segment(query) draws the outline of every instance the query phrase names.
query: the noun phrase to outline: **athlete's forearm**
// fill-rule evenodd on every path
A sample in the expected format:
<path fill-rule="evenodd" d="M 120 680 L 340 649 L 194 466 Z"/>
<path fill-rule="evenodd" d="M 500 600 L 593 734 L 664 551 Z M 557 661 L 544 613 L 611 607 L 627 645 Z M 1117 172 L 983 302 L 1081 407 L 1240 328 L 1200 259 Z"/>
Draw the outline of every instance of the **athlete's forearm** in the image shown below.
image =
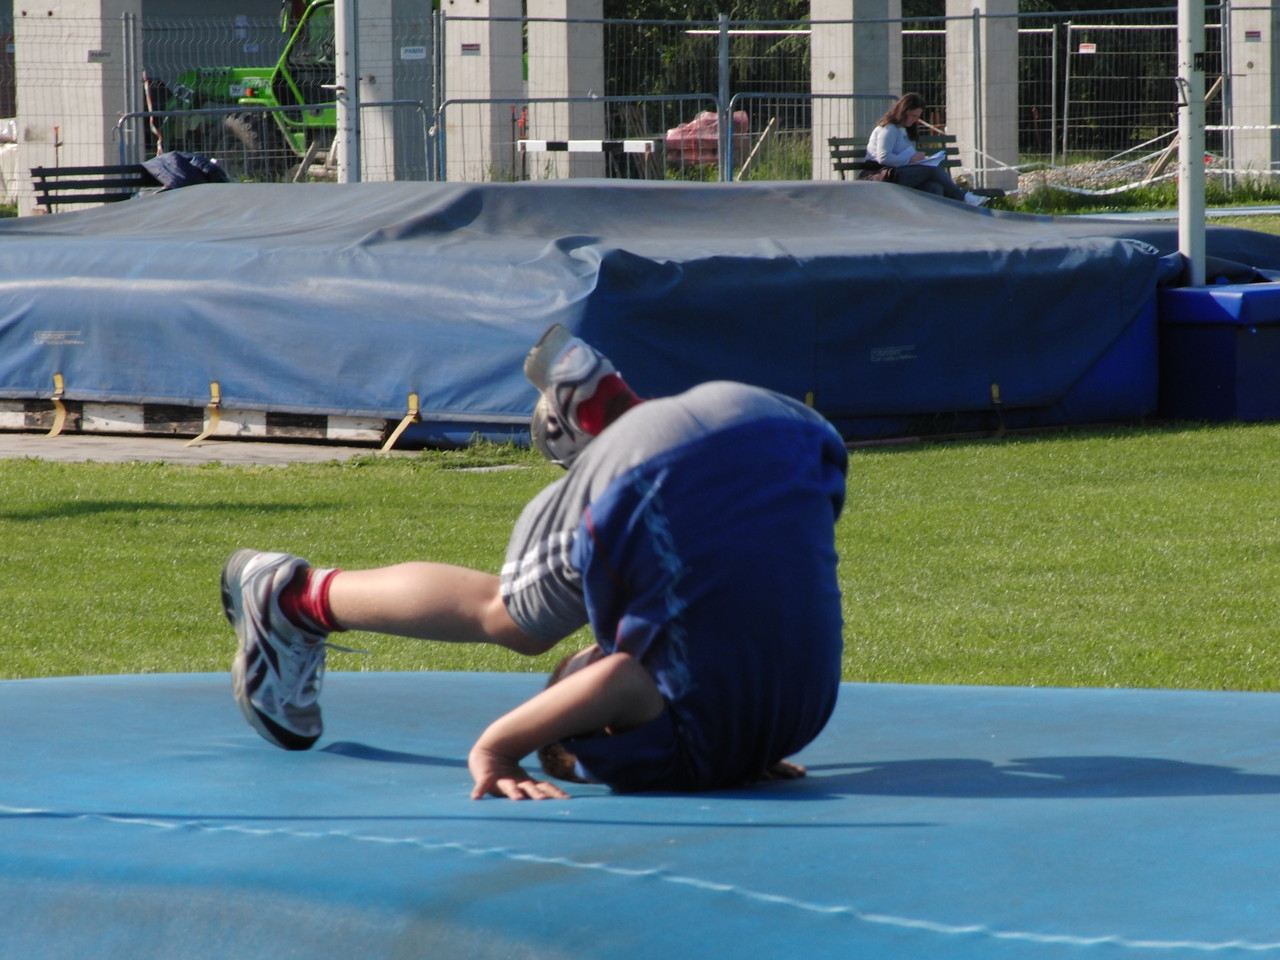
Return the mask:
<path fill-rule="evenodd" d="M 550 687 L 493 722 L 477 741 L 477 746 L 496 754 L 518 761 L 543 745 L 574 736 L 630 729 L 656 718 L 663 710 L 663 701 L 655 682 L 647 670 L 627 654 L 616 653 L 601 658 Z"/>

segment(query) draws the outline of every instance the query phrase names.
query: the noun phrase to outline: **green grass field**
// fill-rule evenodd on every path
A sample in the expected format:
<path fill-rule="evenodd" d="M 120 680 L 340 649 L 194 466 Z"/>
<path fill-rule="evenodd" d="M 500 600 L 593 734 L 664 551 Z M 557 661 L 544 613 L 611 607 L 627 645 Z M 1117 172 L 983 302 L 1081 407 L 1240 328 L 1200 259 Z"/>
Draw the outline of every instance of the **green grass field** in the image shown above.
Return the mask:
<path fill-rule="evenodd" d="M 846 622 L 845 679 L 895 682 L 1280 690 L 1275 624 L 1280 621 L 1276 459 L 1280 449 L 1280 425 L 1173 426 L 860 449 L 851 458 L 849 506 L 838 528 Z M 0 598 L 8 617 L 1 633 L 0 678 L 107 673 L 225 671 L 234 645 L 216 596 L 221 562 L 241 545 L 300 553 L 318 564 L 361 568 L 421 557 L 498 571 L 510 526 L 525 501 L 560 473 L 527 451 L 484 446 L 467 451 L 279 468 L 0 461 L 0 556 L 5 559 Z M 547 670 L 558 653 L 531 660 L 496 650 L 347 634 L 346 645 L 369 647 L 370 655 L 333 654 L 331 670 Z M 1212 222 L 1280 234 L 1280 216 L 1245 216 Z M 509 466 L 489 473 L 464 468 Z"/>
<path fill-rule="evenodd" d="M 1280 689 L 1273 634 L 1280 609 L 1280 526 L 1275 468 L 1280 436 L 1278 425 L 1168 426 L 858 449 L 852 455 L 847 509 L 838 529 L 846 623 L 845 679 L 890 682 Z M 526 451 L 486 446 L 472 451 L 280 467 L 72 464 L 28 460 L 0 462 L 4 571 L 0 599 L 6 614 L 0 677 L 226 670 L 235 644 L 220 611 L 217 583 L 225 555 L 242 546 L 297 552 L 320 565 L 364 567 L 423 557 L 497 571 L 510 526 L 524 502 L 560 472 Z M 370 649 L 369 655 L 333 654 L 331 670 L 546 670 L 555 654 L 534 661 L 497 650 L 348 634 L 341 642 Z"/>
<path fill-rule="evenodd" d="M 1274 234 L 1280 234 L 1280 216 L 1265 214 L 1228 217 L 1216 217 L 1210 221 L 1210 225 L 1236 227 Z"/>

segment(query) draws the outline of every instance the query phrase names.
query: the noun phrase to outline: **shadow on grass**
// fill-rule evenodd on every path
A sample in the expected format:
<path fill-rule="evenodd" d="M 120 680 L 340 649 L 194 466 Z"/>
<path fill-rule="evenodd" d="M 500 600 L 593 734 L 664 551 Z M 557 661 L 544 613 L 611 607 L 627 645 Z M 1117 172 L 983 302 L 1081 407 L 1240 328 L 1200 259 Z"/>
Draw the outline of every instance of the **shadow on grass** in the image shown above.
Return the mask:
<path fill-rule="evenodd" d="M 74 500 L 42 505 L 29 509 L 0 509 L 0 519 L 17 522 L 39 522 L 55 519 L 78 518 L 115 514 L 129 515 L 153 512 L 170 514 L 175 512 L 196 513 L 220 516 L 230 513 L 279 514 L 343 509 L 343 505 L 338 503 L 257 504 L 229 503 L 183 505 L 170 502 L 111 500 Z"/>

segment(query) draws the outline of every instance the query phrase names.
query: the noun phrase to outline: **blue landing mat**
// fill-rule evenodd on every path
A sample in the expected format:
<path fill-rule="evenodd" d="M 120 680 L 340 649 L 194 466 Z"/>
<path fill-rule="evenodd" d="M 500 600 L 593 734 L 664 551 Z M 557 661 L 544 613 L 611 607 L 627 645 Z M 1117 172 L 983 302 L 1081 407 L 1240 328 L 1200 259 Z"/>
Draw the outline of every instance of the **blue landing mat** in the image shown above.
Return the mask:
<path fill-rule="evenodd" d="M 563 802 L 471 801 L 464 756 L 487 721 L 537 690 L 537 675 L 335 673 L 325 685 L 326 736 L 311 753 L 287 754 L 262 742 L 239 718 L 225 675 L 72 678 L 0 682 L 0 901 L 0 958 L 124 958 L 517 958 L 891 960 L 1118 957 L 1280 956 L 1280 698 L 1273 694 L 845 685 L 833 723 L 802 756 L 811 776 L 791 783 L 698 796 L 614 795 L 588 786 Z"/>

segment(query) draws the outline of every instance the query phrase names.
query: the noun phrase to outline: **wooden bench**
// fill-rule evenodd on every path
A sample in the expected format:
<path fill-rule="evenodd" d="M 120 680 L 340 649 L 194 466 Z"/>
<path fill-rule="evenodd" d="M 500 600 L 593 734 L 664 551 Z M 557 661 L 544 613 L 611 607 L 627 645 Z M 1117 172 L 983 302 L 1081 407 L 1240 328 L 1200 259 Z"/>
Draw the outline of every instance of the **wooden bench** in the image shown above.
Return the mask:
<path fill-rule="evenodd" d="M 37 167 L 30 169 L 37 203 L 52 212 L 53 208 L 61 205 L 116 202 L 130 199 L 143 188 L 161 185 L 141 164 L 111 166 Z"/>
<path fill-rule="evenodd" d="M 840 179 L 846 179 L 846 172 L 856 174 L 867 168 L 867 138 L 849 138 L 833 137 L 828 140 L 833 169 L 839 174 Z M 954 136 L 938 134 L 921 134 L 917 142 L 918 149 L 928 155 L 944 149 L 947 155 L 941 164 L 946 167 L 954 168 L 960 165 L 958 148 Z"/>

